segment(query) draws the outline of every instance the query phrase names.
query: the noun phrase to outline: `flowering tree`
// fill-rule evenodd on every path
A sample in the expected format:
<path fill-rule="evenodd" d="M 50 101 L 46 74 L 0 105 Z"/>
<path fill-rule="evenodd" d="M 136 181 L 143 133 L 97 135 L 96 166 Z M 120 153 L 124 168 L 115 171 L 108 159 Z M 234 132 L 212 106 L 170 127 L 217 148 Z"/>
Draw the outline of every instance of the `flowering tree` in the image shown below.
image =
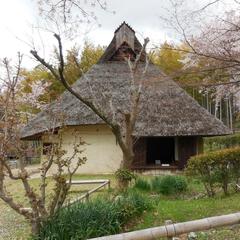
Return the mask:
<path fill-rule="evenodd" d="M 202 93 L 204 92 L 207 97 L 206 102 L 209 102 L 209 95 L 215 104 L 215 116 L 217 116 L 222 120 L 221 108 L 228 115 L 227 120 L 229 126 L 232 127 L 232 115 L 234 106 L 238 106 L 239 78 L 240 60 L 239 62 L 240 48 L 239 49 L 240 17 L 239 12 L 240 6 L 239 1 L 211 0 L 205 1 L 203 5 L 199 6 L 198 2 L 191 2 L 191 4 L 186 0 L 169 0 L 171 7 L 167 11 L 169 17 L 162 18 L 169 28 L 170 27 L 182 38 L 185 48 L 172 49 L 183 53 L 182 63 L 184 64 L 183 70 L 186 75 L 194 70 L 201 82 L 194 82 L 185 85 L 200 88 Z M 217 12 L 217 7 L 224 9 L 228 7 L 227 2 L 234 7 L 223 12 Z"/>
<path fill-rule="evenodd" d="M 31 91 L 26 93 L 19 93 L 18 98 L 18 100 L 17 98 L 19 104 L 26 104 L 36 109 L 43 110 L 46 106 L 46 102 L 42 101 L 39 98 L 45 93 L 47 88 L 48 88 L 49 84 L 48 82 L 36 81 L 31 84 Z"/>

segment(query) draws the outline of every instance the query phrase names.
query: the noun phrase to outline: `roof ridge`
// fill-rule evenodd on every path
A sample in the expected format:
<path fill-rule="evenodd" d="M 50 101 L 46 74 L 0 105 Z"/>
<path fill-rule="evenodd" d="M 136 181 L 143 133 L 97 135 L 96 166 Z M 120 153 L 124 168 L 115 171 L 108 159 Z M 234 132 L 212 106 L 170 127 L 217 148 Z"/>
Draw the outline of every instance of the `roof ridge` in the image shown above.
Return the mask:
<path fill-rule="evenodd" d="M 126 25 L 130 30 L 134 32 L 135 35 L 135 32 L 133 28 L 127 23 L 125 22 L 127 21 L 123 21 L 115 31 L 114 33 L 118 32 L 123 25 Z"/>

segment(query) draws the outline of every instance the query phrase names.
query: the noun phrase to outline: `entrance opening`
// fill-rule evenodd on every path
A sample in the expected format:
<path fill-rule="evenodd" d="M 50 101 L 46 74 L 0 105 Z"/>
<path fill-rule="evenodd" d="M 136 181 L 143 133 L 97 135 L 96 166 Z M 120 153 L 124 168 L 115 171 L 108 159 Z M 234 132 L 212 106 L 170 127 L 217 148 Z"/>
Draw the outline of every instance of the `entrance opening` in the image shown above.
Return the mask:
<path fill-rule="evenodd" d="M 154 137 L 156 138 L 148 138 L 147 141 L 147 164 L 150 165 L 164 165 L 162 164 L 170 165 L 174 163 L 175 159 L 175 155 L 174 138 L 168 138 L 170 137 L 162 138 Z"/>

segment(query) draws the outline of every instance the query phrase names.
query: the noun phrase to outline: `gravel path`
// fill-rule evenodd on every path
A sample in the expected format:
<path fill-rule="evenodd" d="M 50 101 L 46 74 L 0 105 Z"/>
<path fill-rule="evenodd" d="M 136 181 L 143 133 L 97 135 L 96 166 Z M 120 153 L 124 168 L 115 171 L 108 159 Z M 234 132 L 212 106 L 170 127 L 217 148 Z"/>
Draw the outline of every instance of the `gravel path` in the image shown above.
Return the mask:
<path fill-rule="evenodd" d="M 27 239 L 27 235 L 29 234 L 29 230 L 30 230 L 27 223 L 25 219 L 16 213 L 11 209 L 7 206 L 3 204 L 1 204 L 0 217 L 0 240 L 20 240 Z"/>

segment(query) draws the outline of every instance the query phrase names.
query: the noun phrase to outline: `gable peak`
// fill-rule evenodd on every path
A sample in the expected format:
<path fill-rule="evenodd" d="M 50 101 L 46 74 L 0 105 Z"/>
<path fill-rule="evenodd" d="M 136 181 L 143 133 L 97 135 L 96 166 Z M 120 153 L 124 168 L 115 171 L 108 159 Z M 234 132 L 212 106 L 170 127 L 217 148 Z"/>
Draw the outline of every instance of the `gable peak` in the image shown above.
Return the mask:
<path fill-rule="evenodd" d="M 133 50 L 134 50 L 134 46 L 135 32 L 126 22 L 124 22 L 116 29 L 115 33 L 116 43 L 116 50 L 125 43 Z"/>
<path fill-rule="evenodd" d="M 116 29 L 114 33 L 116 34 L 117 32 L 122 31 L 123 31 L 127 28 L 133 32 L 135 35 L 135 32 L 131 26 L 127 23 L 124 21 L 123 21 L 117 29 Z"/>
<path fill-rule="evenodd" d="M 135 35 L 135 32 L 131 26 L 129 25 L 124 21 L 120 25 L 114 32 L 114 36 L 111 42 L 108 46 L 103 55 L 100 59 L 99 62 L 115 61 L 124 61 L 126 57 L 127 58 L 135 59 L 136 55 L 141 51 L 142 47 L 141 43 L 139 41 Z M 144 56 L 143 57 L 145 60 Z"/>

